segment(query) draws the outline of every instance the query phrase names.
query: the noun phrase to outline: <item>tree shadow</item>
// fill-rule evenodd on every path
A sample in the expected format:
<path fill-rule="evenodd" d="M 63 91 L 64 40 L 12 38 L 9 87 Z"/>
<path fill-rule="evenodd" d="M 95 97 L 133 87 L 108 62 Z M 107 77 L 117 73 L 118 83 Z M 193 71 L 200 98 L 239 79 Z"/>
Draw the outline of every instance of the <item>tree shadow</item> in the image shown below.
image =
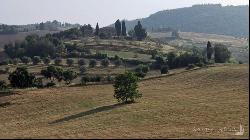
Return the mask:
<path fill-rule="evenodd" d="M 0 107 L 3 107 L 4 108 L 8 106 L 13 105 L 9 102 L 3 102 L 5 103 L 0 103 Z"/>
<path fill-rule="evenodd" d="M 94 109 L 83 112 L 73 115 L 68 116 L 61 119 L 59 119 L 49 123 L 50 124 L 55 124 L 68 121 L 82 117 L 94 114 L 105 111 L 108 111 L 114 109 L 119 108 L 128 104 L 129 103 L 119 103 L 117 104 L 106 106 L 99 107 Z"/>

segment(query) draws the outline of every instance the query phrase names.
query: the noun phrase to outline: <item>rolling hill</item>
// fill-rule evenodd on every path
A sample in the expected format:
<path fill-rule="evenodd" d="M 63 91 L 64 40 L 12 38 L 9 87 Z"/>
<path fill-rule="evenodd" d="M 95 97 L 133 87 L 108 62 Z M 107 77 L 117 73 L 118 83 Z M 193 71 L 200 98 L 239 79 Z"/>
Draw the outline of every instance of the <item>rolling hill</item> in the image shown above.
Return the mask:
<path fill-rule="evenodd" d="M 182 8 L 170 10 L 166 10 L 158 12 L 149 16 L 150 17 L 130 21 L 127 21 L 126 24 L 128 29 L 132 29 L 139 20 L 141 21 L 143 26 L 149 31 L 156 30 L 159 28 L 163 28 L 170 27 L 179 30 L 183 32 L 190 32 L 207 33 L 224 35 L 228 35 L 240 37 L 247 37 L 248 39 L 249 33 L 249 6 L 225 6 L 209 4 L 210 5 L 195 5 L 191 7 Z"/>
<path fill-rule="evenodd" d="M 223 65 L 214 67 L 185 72 L 165 77 L 150 79 L 139 83 L 139 91 L 144 95 L 136 104 L 118 104 L 113 97 L 113 89 L 112 85 L 97 85 L 78 87 L 65 87 L 45 89 L 29 89 L 21 90 L 13 95 L 0 96 L 0 138 L 249 138 L 249 76 L 249 65 Z M 240 123 L 245 130 L 244 136 L 236 136 L 234 132 L 239 131 Z"/>

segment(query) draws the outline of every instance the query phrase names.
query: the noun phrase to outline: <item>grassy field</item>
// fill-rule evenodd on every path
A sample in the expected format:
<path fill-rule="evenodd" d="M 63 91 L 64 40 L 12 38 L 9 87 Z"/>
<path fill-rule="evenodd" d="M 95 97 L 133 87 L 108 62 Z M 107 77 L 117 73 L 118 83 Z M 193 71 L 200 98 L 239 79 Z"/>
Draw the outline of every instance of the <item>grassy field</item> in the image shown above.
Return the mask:
<path fill-rule="evenodd" d="M 125 105 L 117 103 L 113 96 L 113 89 L 112 85 L 97 85 L 81 87 L 66 87 L 46 89 L 33 89 L 20 90 L 17 94 L 0 97 L 0 138 L 249 138 L 249 77 L 249 65 L 230 65 L 226 66 L 220 66 L 197 70 L 160 78 L 143 81 L 139 85 L 139 91 L 144 95 L 137 103 Z M 240 123 L 244 127 L 245 131 L 244 136 L 235 136 L 231 129 L 239 130 Z"/>

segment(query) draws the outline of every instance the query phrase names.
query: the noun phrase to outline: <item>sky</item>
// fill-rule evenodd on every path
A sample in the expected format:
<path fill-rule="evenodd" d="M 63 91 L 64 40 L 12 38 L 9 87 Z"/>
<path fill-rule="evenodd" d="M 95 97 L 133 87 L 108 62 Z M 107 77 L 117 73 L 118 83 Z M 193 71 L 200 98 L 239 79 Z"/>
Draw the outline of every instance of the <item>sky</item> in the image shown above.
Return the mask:
<path fill-rule="evenodd" d="M 0 23 L 15 25 L 27 24 L 38 23 L 48 21 L 57 20 L 61 22 L 64 22 L 95 25 L 98 22 L 101 27 L 114 23 L 118 19 L 125 19 L 130 20 L 139 18 L 148 17 L 149 15 L 162 10 L 172 9 L 185 7 L 189 7 L 195 4 L 222 4 L 223 6 L 230 5 L 249 5 L 249 0 L 0 0 Z"/>

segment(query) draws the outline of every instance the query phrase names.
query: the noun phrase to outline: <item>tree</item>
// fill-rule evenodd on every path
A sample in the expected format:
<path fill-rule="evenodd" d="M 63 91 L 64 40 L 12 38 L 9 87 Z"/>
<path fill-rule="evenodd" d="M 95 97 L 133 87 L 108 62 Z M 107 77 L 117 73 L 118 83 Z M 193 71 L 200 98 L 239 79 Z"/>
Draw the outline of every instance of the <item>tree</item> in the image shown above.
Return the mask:
<path fill-rule="evenodd" d="M 86 60 L 84 59 L 80 59 L 79 58 L 78 63 L 79 66 L 86 65 Z"/>
<path fill-rule="evenodd" d="M 136 37 L 135 32 L 134 30 L 130 30 L 128 33 L 129 36 L 133 38 L 135 38 Z"/>
<path fill-rule="evenodd" d="M 121 33 L 122 31 L 122 36 L 127 36 L 126 27 L 124 19 L 122 22 L 122 30 Z"/>
<path fill-rule="evenodd" d="M 34 66 L 35 65 L 36 65 L 41 62 L 41 58 L 38 56 L 34 56 L 32 60 Z"/>
<path fill-rule="evenodd" d="M 119 19 L 115 22 L 115 27 L 117 36 L 120 36 L 121 34 L 121 23 Z"/>
<path fill-rule="evenodd" d="M 230 57 L 231 57 L 231 53 L 226 46 L 225 46 L 221 44 L 217 44 L 214 48 L 214 53 L 215 51 L 214 58 L 216 63 L 224 63 L 228 61 L 229 61 Z"/>
<path fill-rule="evenodd" d="M 96 24 L 95 33 L 94 32 L 95 36 L 98 36 L 99 34 L 99 29 L 100 31 L 98 23 Z"/>
<path fill-rule="evenodd" d="M 59 66 L 60 64 L 61 66 L 62 60 L 62 59 L 58 57 L 58 59 L 57 57 L 54 61 L 55 65 Z"/>
<path fill-rule="evenodd" d="M 174 52 L 169 52 L 167 55 L 167 63 L 168 65 L 171 69 L 176 67 L 175 61 L 177 57 L 177 54 Z"/>
<path fill-rule="evenodd" d="M 84 75 L 86 73 L 87 69 L 87 67 L 82 65 L 79 69 L 80 73 L 80 74 Z"/>
<path fill-rule="evenodd" d="M 31 74 L 27 71 L 27 68 L 23 67 L 18 67 L 15 71 L 10 74 L 8 78 L 10 82 L 13 87 L 21 88 L 25 88 L 34 86 L 34 84 L 36 80 L 35 76 Z"/>
<path fill-rule="evenodd" d="M 125 74 L 121 74 L 116 77 L 114 83 L 113 88 L 114 86 L 114 99 L 115 97 L 118 101 L 119 102 L 128 103 L 129 101 L 134 103 L 135 99 L 142 97 L 142 94 L 139 93 L 138 88 L 138 77 L 133 74 L 134 73 L 129 72 L 125 72 Z"/>
<path fill-rule="evenodd" d="M 18 58 L 14 58 L 13 60 L 13 64 L 16 65 L 17 65 L 22 61 Z"/>
<path fill-rule="evenodd" d="M 207 59 L 210 60 L 211 60 L 212 56 L 212 55 L 214 52 L 214 50 L 212 46 L 210 41 L 208 41 L 207 46 Z"/>
<path fill-rule="evenodd" d="M 41 76 L 42 74 L 45 78 L 50 79 L 51 83 L 52 82 L 56 79 L 60 82 L 62 79 L 63 81 L 63 69 L 58 67 L 53 66 L 49 66 L 45 69 L 41 70 Z"/>
<path fill-rule="evenodd" d="M 45 57 L 44 59 L 43 57 L 43 63 L 47 65 L 49 65 L 51 61 L 49 57 Z"/>
<path fill-rule="evenodd" d="M 22 62 L 27 65 L 28 64 L 31 62 L 31 58 L 26 56 L 25 56 L 21 58 Z"/>
<path fill-rule="evenodd" d="M 74 60 L 70 58 L 69 57 L 66 61 L 67 65 L 69 66 L 73 66 L 74 62 Z"/>
<path fill-rule="evenodd" d="M 147 37 L 147 33 L 145 29 L 143 28 L 142 27 L 141 23 L 139 20 L 138 23 L 134 28 L 135 34 L 137 38 L 137 40 L 141 41 L 142 40 L 146 38 Z"/>
<path fill-rule="evenodd" d="M 63 72 L 63 80 L 67 83 L 65 84 L 70 84 L 72 80 L 76 78 L 77 77 L 77 73 L 75 71 L 71 70 L 67 70 Z"/>
<path fill-rule="evenodd" d="M 135 70 L 135 75 L 139 77 L 144 78 L 148 72 L 149 71 L 149 67 L 146 65 L 144 65 L 140 64 Z"/>
<path fill-rule="evenodd" d="M 104 67 L 108 67 L 110 63 L 109 59 L 107 58 L 106 58 L 101 61 L 101 65 Z"/>
<path fill-rule="evenodd" d="M 93 67 L 92 68 L 96 66 L 97 64 L 96 60 L 92 59 L 89 61 L 89 67 Z"/>

